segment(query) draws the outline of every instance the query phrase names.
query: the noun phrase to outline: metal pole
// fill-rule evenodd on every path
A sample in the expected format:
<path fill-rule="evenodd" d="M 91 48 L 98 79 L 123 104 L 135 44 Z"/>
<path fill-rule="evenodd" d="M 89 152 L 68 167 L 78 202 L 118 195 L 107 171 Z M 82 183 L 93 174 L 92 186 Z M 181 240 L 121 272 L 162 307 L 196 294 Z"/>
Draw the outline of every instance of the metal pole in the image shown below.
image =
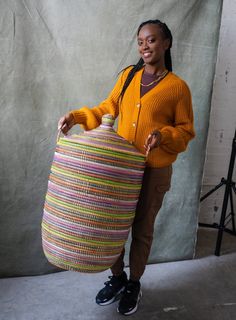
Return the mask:
<path fill-rule="evenodd" d="M 230 160 L 228 173 L 226 182 L 226 186 L 224 196 L 222 208 L 221 218 L 220 221 L 219 228 L 216 245 L 215 254 L 217 256 L 221 255 L 220 254 L 221 243 L 222 243 L 223 232 L 225 228 L 224 224 L 225 220 L 226 213 L 227 209 L 228 201 L 231 189 L 232 183 L 232 177 L 234 169 L 235 158 L 236 152 L 236 129 L 232 144 L 232 150 Z"/>

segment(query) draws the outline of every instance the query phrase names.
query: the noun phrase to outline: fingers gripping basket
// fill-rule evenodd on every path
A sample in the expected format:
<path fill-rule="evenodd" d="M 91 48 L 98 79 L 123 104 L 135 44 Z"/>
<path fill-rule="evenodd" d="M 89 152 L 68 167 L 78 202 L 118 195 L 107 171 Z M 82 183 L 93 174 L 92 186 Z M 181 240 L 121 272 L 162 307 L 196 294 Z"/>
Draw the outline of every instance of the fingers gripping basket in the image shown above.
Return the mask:
<path fill-rule="evenodd" d="M 130 144 L 116 133 L 112 128 L 114 121 L 111 115 L 104 115 L 101 126 L 95 129 L 79 135 L 74 135 L 60 138 L 57 144 L 51 169 L 45 203 L 42 225 L 42 240 L 44 252 L 49 262 L 63 269 L 85 272 L 98 272 L 106 270 L 113 265 L 124 247 L 134 216 L 137 202 L 140 191 L 145 163 L 145 156 L 140 153 Z"/>

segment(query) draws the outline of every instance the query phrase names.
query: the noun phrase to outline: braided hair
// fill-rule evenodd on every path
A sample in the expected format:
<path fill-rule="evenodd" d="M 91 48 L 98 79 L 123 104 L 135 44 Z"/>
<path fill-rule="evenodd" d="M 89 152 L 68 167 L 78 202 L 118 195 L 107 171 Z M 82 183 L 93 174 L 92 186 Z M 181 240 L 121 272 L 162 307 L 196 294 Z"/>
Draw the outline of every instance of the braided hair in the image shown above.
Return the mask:
<path fill-rule="evenodd" d="M 164 56 L 165 64 L 167 70 L 172 71 L 172 62 L 170 49 L 172 45 L 172 35 L 167 25 L 159 20 L 148 20 L 142 23 L 141 23 L 139 27 L 138 28 L 137 35 L 138 35 L 142 27 L 148 24 L 153 24 L 158 25 L 164 37 L 164 39 L 169 39 L 170 43 L 169 47 L 165 52 L 165 58 Z M 144 61 L 141 57 L 140 60 L 133 67 L 130 71 L 127 77 L 120 94 L 120 97 L 121 101 L 127 88 L 131 82 L 134 76 L 137 71 L 141 70 L 144 64 Z"/>

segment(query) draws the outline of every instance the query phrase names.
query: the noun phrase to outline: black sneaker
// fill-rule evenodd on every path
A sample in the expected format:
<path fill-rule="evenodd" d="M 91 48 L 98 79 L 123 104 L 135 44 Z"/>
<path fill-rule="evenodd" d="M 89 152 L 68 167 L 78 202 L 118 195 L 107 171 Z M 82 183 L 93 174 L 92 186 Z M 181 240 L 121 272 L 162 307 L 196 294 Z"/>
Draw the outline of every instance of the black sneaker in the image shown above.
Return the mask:
<path fill-rule="evenodd" d="M 126 287 L 122 297 L 119 303 L 119 305 L 117 309 L 118 312 L 124 315 L 130 315 L 137 311 L 139 301 L 142 295 L 140 282 L 135 282 L 129 281 Z"/>
<path fill-rule="evenodd" d="M 107 305 L 113 302 L 118 299 L 120 294 L 125 288 L 127 284 L 127 276 L 125 272 L 124 272 L 119 276 L 109 276 L 110 280 L 105 282 L 105 287 L 99 291 L 96 297 L 96 303 L 102 306 Z"/>

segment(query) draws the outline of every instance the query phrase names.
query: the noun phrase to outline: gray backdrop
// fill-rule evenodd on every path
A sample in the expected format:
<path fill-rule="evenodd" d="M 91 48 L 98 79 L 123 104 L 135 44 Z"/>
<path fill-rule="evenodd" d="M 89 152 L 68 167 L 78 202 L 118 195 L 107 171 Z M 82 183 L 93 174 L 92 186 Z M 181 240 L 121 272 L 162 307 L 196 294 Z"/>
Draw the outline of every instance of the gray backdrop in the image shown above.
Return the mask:
<path fill-rule="evenodd" d="M 174 40 L 172 52 L 174 71 L 187 81 L 192 91 L 197 137 L 190 145 L 187 152 L 181 155 L 175 164 L 172 185 L 156 223 L 155 237 L 149 263 L 193 258 L 194 253 L 199 203 L 198 199 L 201 181 L 209 114 L 211 91 L 216 57 L 221 9 L 221 0 L 120 0 L 0 0 L 0 117 L 1 121 L 0 132 L 1 159 L 0 220 L 0 275 L 5 276 L 41 274 L 55 270 L 44 258 L 41 247 L 41 218 L 49 171 L 54 149 L 57 132 L 57 122 L 60 116 L 69 110 L 84 105 L 93 106 L 105 98 L 116 81 L 117 73 L 128 64 L 137 62 L 138 57 L 135 38 L 138 25 L 147 19 L 158 18 L 166 22 L 173 32 Z"/>

